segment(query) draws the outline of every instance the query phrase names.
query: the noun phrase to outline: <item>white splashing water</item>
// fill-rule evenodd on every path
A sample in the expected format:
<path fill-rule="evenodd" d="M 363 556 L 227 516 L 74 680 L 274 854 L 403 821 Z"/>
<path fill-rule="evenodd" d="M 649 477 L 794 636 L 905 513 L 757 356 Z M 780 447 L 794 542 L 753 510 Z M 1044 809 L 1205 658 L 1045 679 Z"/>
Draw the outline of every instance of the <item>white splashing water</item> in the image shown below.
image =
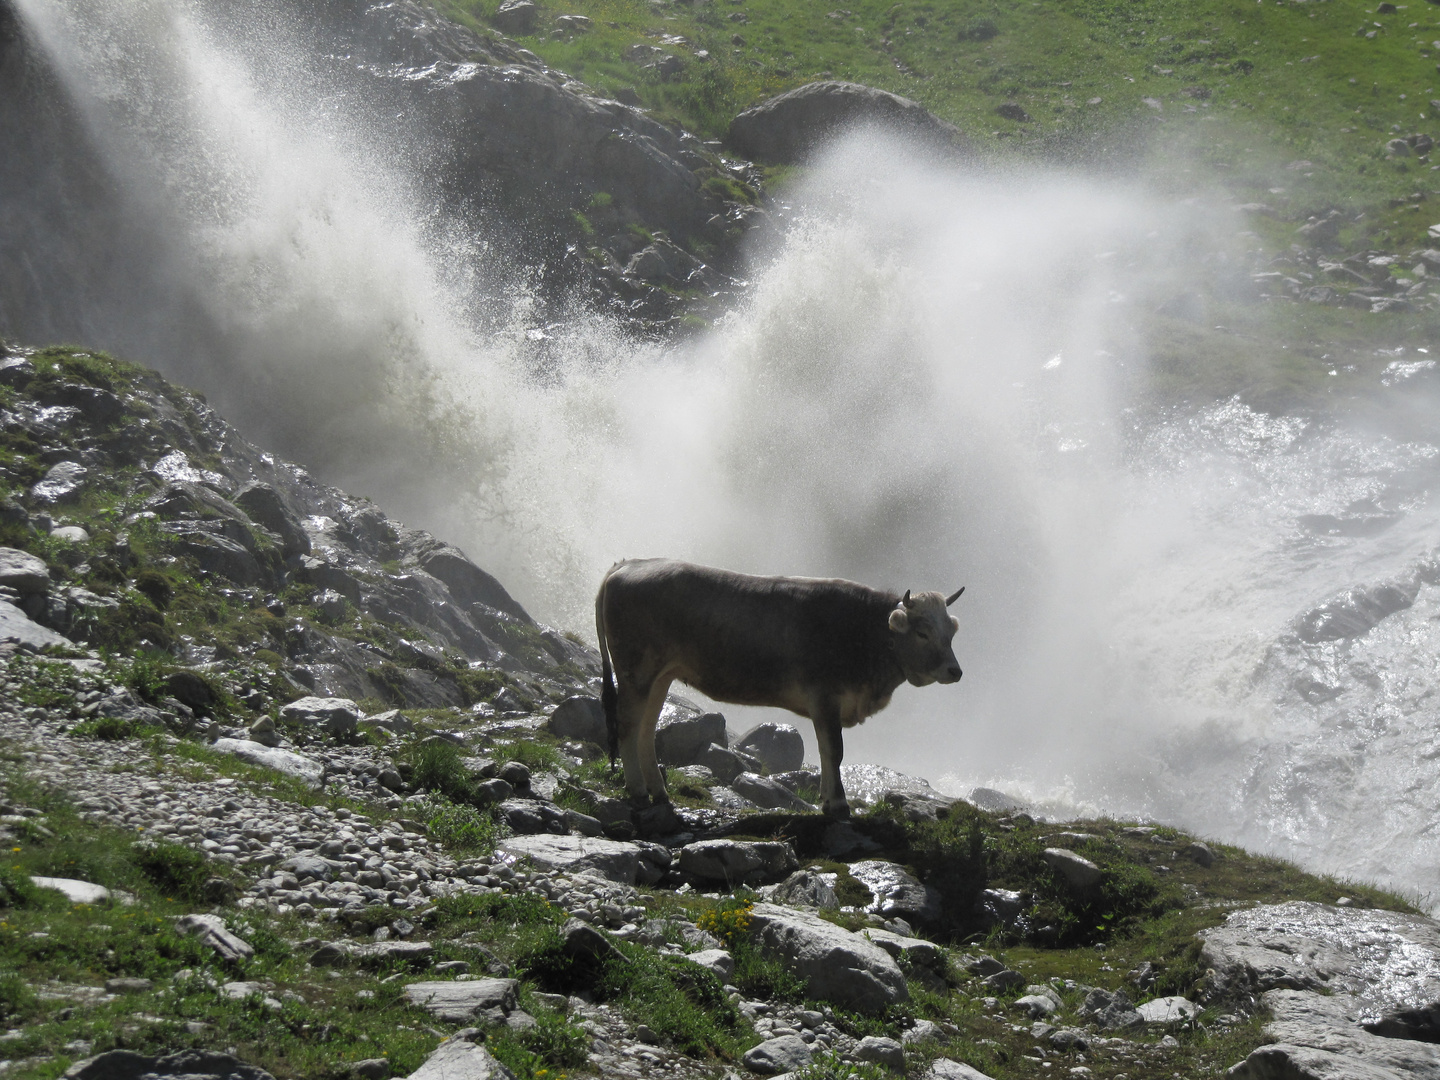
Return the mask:
<path fill-rule="evenodd" d="M 956 649 L 967 675 L 956 687 L 902 690 L 890 710 L 849 735 L 846 754 L 939 778 L 955 790 L 990 782 L 1060 811 L 1147 814 L 1328 870 L 1433 894 L 1440 885 L 1434 826 L 1440 806 L 1440 734 L 1433 691 L 1440 673 L 1440 597 L 1427 578 L 1436 536 L 1437 448 L 1254 411 L 1234 402 L 1158 416 L 1127 410 L 1124 390 L 1146 356 L 1131 320 L 1219 260 L 1233 222 L 1131 185 L 1056 174 L 974 175 L 943 171 L 869 135 L 836 148 L 792 196 L 795 223 L 756 268 L 752 298 L 697 343 L 668 349 L 633 347 L 601 320 L 575 322 L 553 343 L 561 377 L 536 385 L 513 346 L 526 322 L 522 290 L 511 331 L 478 332 L 484 247 L 457 242 L 465 223 L 434 222 L 424 181 L 374 149 L 294 57 L 287 86 L 260 80 L 256 49 L 284 56 L 284 32 L 271 27 L 242 47 L 207 28 L 202 9 L 140 0 L 19 3 L 68 79 L 117 172 L 172 236 L 174 294 L 149 299 L 165 317 L 206 327 L 206 360 L 117 323 L 97 345 L 151 343 L 146 359 L 206 385 L 235 420 L 324 475 L 458 540 L 542 617 L 583 631 L 598 576 L 617 557 L 668 554 L 752 571 L 844 576 L 900 588 L 966 588 Z M 1296 619 L 1351 585 L 1415 578 L 1415 601 L 1358 636 L 1306 643 Z"/>

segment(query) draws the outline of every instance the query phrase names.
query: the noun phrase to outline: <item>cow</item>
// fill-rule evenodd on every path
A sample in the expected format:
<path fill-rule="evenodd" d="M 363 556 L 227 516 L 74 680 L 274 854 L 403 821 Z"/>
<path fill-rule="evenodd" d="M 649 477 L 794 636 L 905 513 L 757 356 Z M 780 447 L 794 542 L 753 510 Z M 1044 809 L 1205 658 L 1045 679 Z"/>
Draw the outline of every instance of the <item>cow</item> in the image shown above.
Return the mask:
<path fill-rule="evenodd" d="M 670 560 L 652 559 L 619 561 L 606 573 L 596 597 L 596 627 L 602 663 L 602 704 L 608 732 L 611 767 L 621 758 L 626 790 L 635 801 L 669 802 L 655 747 L 655 728 L 671 683 L 678 679 L 718 702 L 786 708 L 813 721 L 820 753 L 822 810 L 830 818 L 850 816 L 840 774 L 844 728 L 855 726 L 885 707 L 900 684 L 956 683 L 962 674 L 951 644 L 959 623 L 945 611 L 964 591 L 895 594 L 845 580 L 750 575 Z"/>

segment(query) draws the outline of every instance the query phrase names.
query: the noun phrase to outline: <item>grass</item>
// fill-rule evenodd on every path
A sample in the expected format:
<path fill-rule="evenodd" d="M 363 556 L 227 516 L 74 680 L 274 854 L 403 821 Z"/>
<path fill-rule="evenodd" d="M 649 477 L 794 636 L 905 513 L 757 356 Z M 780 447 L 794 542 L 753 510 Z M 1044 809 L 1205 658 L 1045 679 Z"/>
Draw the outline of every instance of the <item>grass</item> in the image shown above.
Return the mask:
<path fill-rule="evenodd" d="M 788 0 L 694 3 L 635 0 L 574 0 L 562 6 L 543 5 L 535 34 L 517 39 L 550 64 L 608 93 L 633 92 L 658 118 L 722 140 L 733 114 L 769 96 L 818 78 L 850 79 L 917 99 L 993 157 L 1060 161 L 1097 160 L 1124 166 L 1149 155 L 1160 179 L 1179 187 L 1216 176 L 1239 192 L 1252 190 L 1291 222 L 1338 204 L 1366 211 L 1345 240 L 1395 248 L 1424 243 L 1431 189 L 1428 160 L 1386 158 L 1384 145 L 1392 136 L 1435 129 L 1429 100 L 1436 95 L 1440 11 L 1416 1 L 1385 17 L 1358 0 L 1253 4 L 1230 0 L 1090 0 L 1002 5 L 992 1 L 854 0 L 842 8 L 798 5 Z M 439 0 L 442 11 L 483 29 L 492 5 L 481 0 Z M 652 45 L 687 61 L 681 74 L 663 78 L 631 48 Z M 556 34 L 553 19 L 560 14 L 585 14 L 594 21 L 587 33 Z M 996 110 L 1017 104 L 1026 119 L 1010 119 Z"/>

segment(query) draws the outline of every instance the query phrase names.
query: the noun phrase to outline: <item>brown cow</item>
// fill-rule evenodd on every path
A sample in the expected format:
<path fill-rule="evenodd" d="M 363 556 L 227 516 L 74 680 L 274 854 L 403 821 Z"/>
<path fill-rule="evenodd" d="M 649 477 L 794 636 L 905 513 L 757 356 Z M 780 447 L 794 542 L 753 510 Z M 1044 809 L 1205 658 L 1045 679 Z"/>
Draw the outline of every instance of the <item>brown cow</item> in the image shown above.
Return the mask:
<path fill-rule="evenodd" d="M 596 598 L 596 619 L 603 674 L 602 700 L 608 728 L 612 766 L 617 753 L 623 762 L 626 787 L 632 798 L 669 801 L 655 749 L 655 727 L 672 681 L 678 679 L 717 701 L 784 708 L 813 720 L 820 752 L 822 808 L 827 815 L 845 818 L 849 813 L 839 769 L 843 753 L 842 732 L 884 708 L 902 681 L 918 686 L 959 681 L 962 673 L 950 644 L 959 624 L 945 610 L 965 589 L 947 597 L 937 592 L 898 595 L 844 580 L 753 576 L 675 561 L 652 559 L 619 562 L 606 574 Z"/>

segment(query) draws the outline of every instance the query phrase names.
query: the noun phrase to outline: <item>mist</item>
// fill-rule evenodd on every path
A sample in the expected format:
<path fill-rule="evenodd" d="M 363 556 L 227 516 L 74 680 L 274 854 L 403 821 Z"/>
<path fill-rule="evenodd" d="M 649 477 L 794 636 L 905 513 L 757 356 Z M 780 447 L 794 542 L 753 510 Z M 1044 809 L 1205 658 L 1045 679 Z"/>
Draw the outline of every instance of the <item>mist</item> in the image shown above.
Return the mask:
<path fill-rule="evenodd" d="M 1136 397 L 1150 361 L 1142 323 L 1163 302 L 1232 270 L 1238 224 L 1221 197 L 1176 199 L 1137 181 L 1064 169 L 956 167 L 872 130 L 842 140 L 777 197 L 787 212 L 754 246 L 748 298 L 706 332 L 672 344 L 641 344 L 593 314 L 538 329 L 526 281 L 490 255 L 491 219 L 445 213 L 409 139 L 324 81 L 283 24 L 237 38 L 187 6 L 18 0 L 28 28 L 50 54 L 106 172 L 105 198 L 86 207 L 107 228 L 144 239 L 46 312 L 44 327 L 151 365 L 199 389 L 254 440 L 464 548 L 539 618 L 590 638 L 594 587 L 617 558 L 666 555 L 752 572 L 844 577 L 898 589 L 965 589 L 955 646 L 966 675 L 957 686 L 900 689 L 891 708 L 847 735 L 847 758 L 909 770 L 961 795 L 978 783 L 1001 787 L 1050 812 L 1149 816 L 1326 869 L 1428 894 L 1440 885 L 1432 821 L 1440 790 L 1415 764 L 1434 751 L 1436 623 L 1432 617 L 1437 447 L 1310 417 L 1260 414 L 1237 400 L 1159 411 Z M 1399 578 L 1419 580 L 1416 603 L 1359 639 L 1306 640 L 1296 621 L 1344 589 Z M 1306 531 L 1305 519 L 1390 514 L 1394 524 L 1367 536 Z M 1374 843 L 1376 810 L 1395 825 Z M 727 709 L 736 727 L 760 716 Z"/>

